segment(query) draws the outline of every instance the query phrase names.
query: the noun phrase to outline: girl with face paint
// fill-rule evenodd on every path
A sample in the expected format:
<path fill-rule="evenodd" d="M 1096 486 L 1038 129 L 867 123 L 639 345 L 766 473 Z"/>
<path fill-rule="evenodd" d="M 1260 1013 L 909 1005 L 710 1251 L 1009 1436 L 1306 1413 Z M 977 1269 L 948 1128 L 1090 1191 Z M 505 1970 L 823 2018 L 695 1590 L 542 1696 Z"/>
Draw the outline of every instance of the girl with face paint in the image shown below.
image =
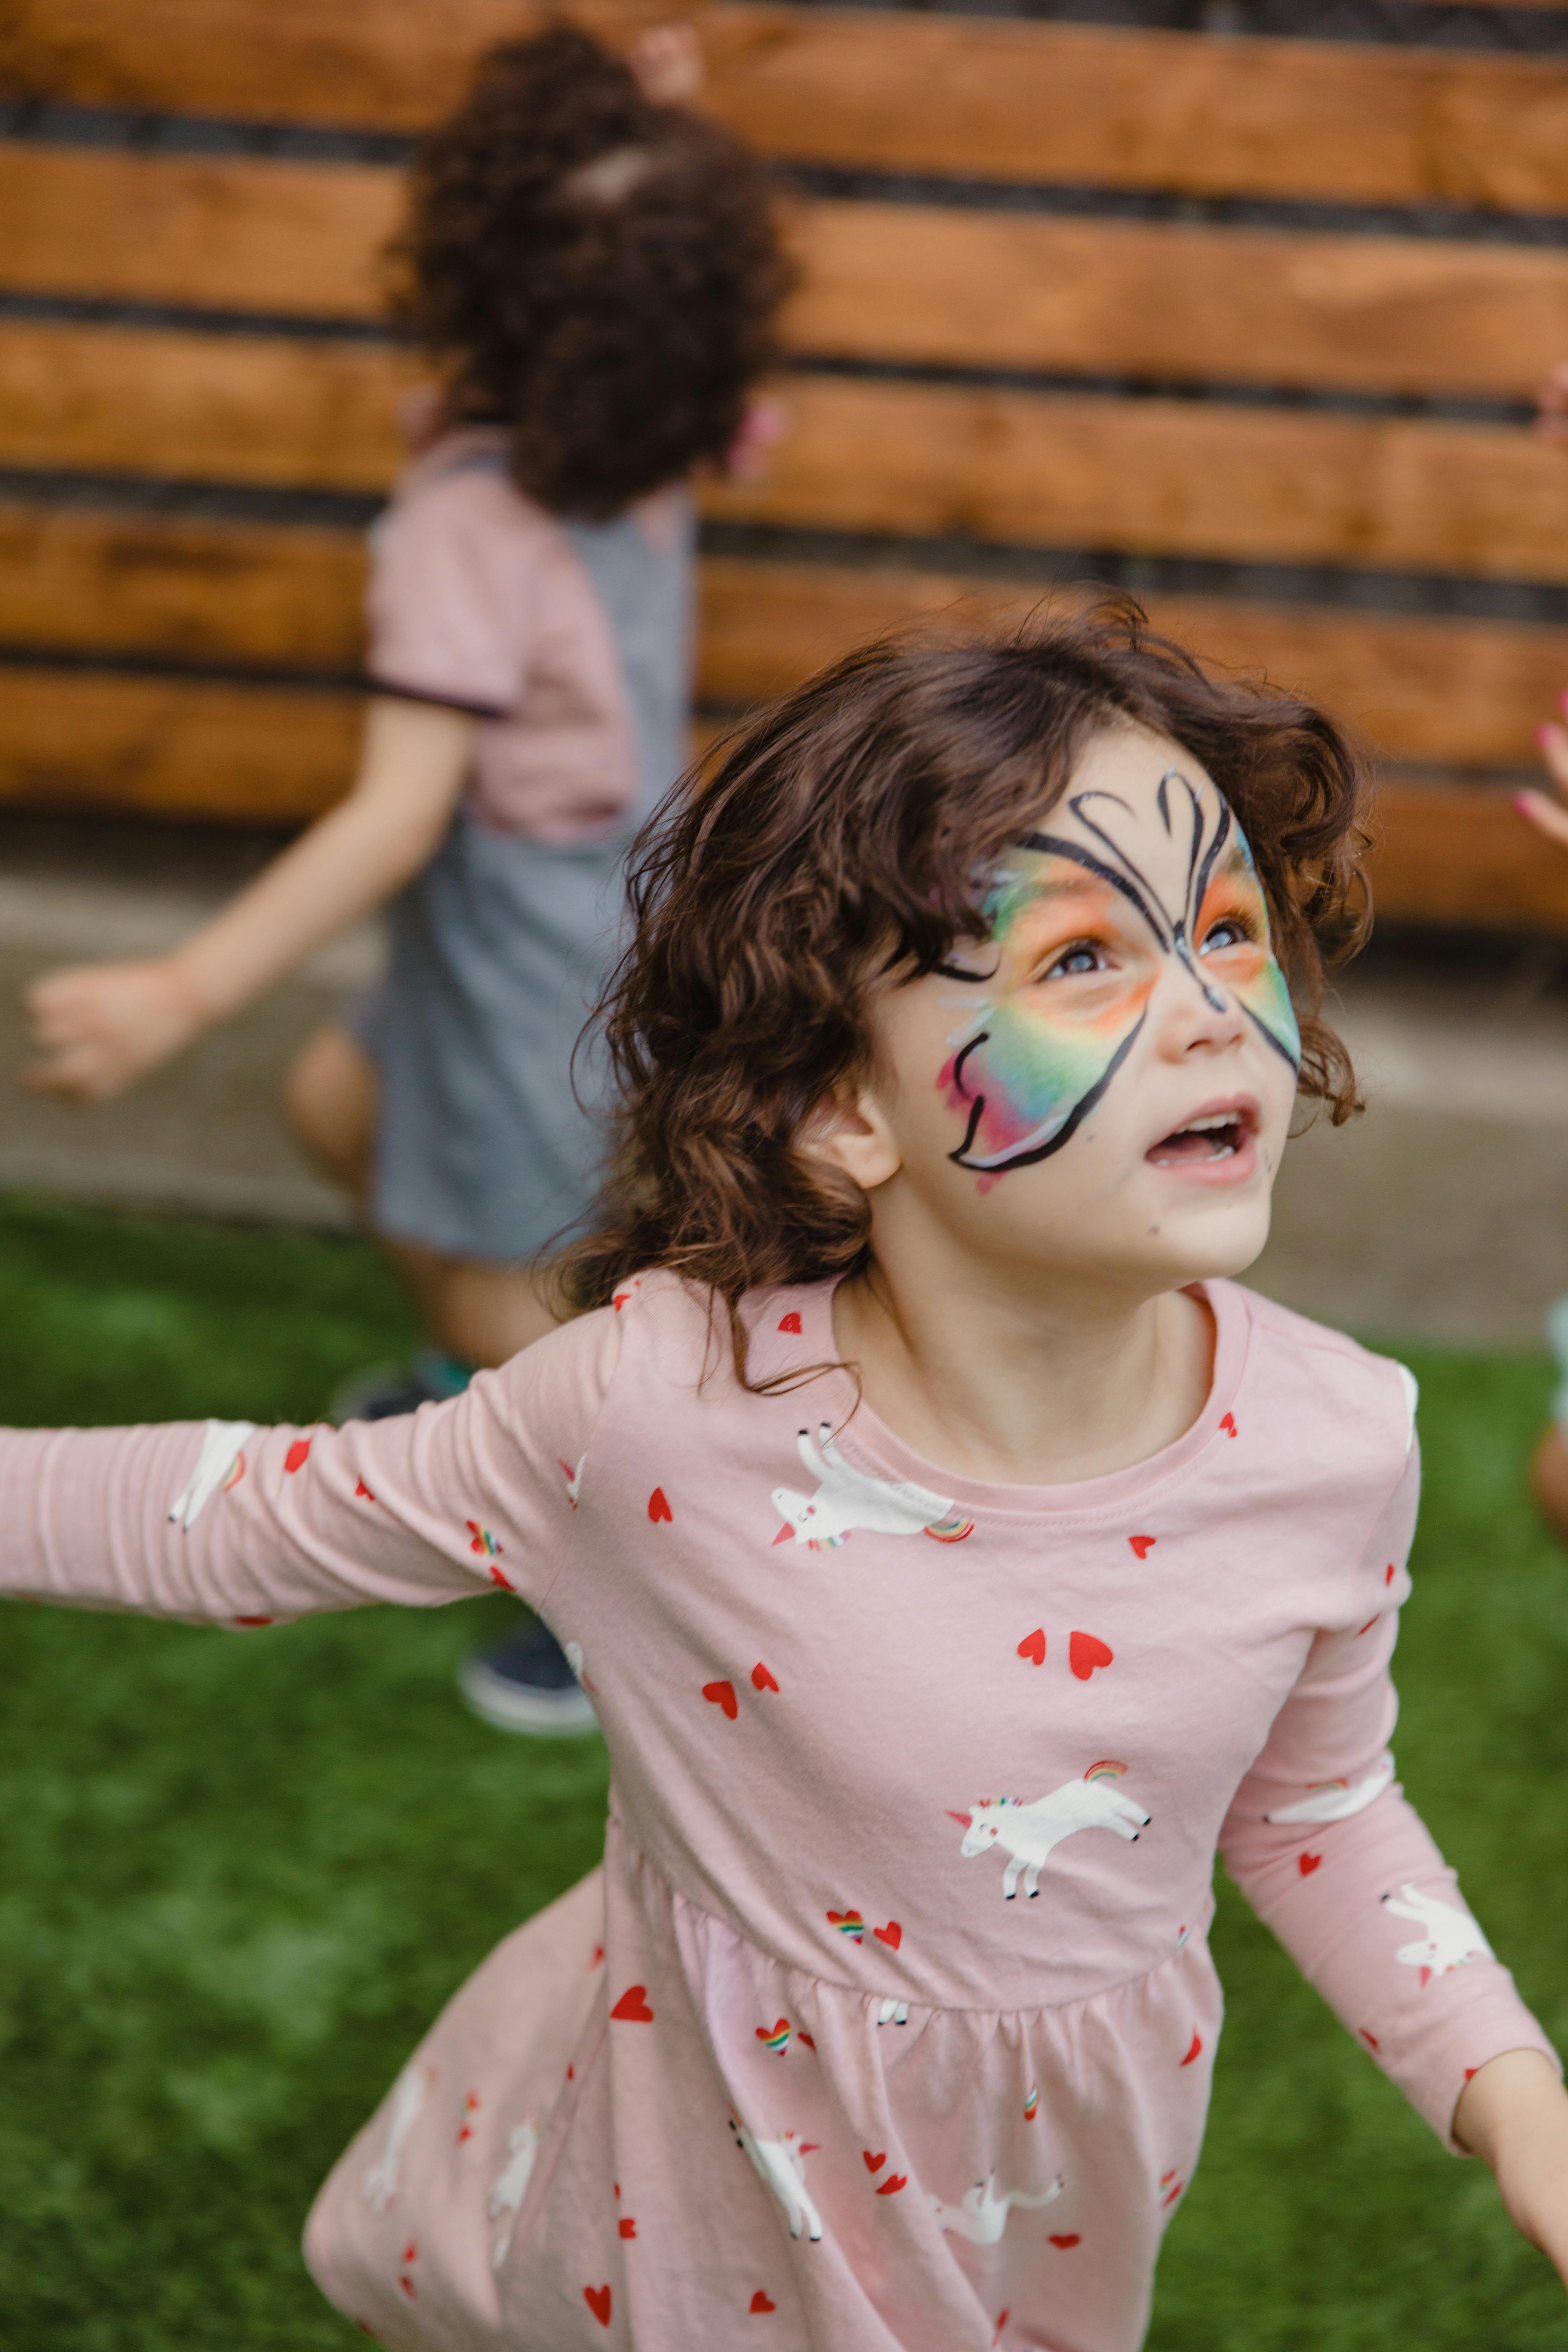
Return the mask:
<path fill-rule="evenodd" d="M 1408 1374 L 1237 1285 L 1267 1235 L 1270 1188 L 1298 1097 L 1349 1113 L 1352 1075 L 1315 1013 L 1321 937 L 1354 931 L 1362 778 L 1352 747 L 1310 706 L 1214 681 L 1123 605 L 1006 640 L 877 645 L 760 716 L 646 836 L 631 886 L 636 930 L 605 1021 L 622 1089 L 620 1159 L 597 1231 L 563 1269 L 574 1321 L 417 1419 L 305 1432 L 233 1425 L 0 1436 L 0 1584 L 16 1592 L 247 1622 L 378 1599 L 426 1604 L 505 1582 L 540 1609 L 595 1698 L 616 1789 L 603 1869 L 506 1942 L 447 2008 L 320 2196 L 306 2253 L 326 2293 L 372 2333 L 404 2347 L 720 2347 L 756 2328 L 823 2352 L 1137 2352 L 1161 2238 L 1198 2161 L 1222 2000 L 1205 1942 L 1215 1852 L 1310 1978 L 1450 2149 L 1484 2155 L 1520 2227 L 1568 2271 L 1568 2105 L 1553 2055 L 1394 1778 L 1390 1664 L 1419 1479 Z"/>

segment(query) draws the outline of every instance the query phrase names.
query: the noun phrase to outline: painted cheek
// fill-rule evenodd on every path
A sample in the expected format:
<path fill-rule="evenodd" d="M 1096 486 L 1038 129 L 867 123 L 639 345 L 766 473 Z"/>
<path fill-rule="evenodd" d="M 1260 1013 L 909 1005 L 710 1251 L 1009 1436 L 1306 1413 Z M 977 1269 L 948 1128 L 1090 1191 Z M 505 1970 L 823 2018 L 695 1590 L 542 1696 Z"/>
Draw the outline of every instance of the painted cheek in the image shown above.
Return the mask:
<path fill-rule="evenodd" d="M 1012 1153 L 1047 1142 L 1101 1079 L 1113 1056 L 1142 1014 L 1150 992 L 1148 985 L 1121 996 L 1082 1024 L 1054 1021 L 1021 1001 L 991 1005 L 973 1025 L 974 1042 L 961 1046 L 939 1076 L 949 1108 L 974 1122 L 965 1148 L 963 1165 L 1005 1162 Z"/>

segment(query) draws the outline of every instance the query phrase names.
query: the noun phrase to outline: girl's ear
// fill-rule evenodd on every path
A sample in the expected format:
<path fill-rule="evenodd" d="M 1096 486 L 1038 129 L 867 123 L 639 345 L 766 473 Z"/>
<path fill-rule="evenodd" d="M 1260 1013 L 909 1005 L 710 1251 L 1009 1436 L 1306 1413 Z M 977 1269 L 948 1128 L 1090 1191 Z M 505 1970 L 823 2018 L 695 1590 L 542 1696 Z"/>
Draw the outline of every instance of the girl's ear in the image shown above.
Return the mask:
<path fill-rule="evenodd" d="M 862 1191 L 869 1192 L 899 1172 L 902 1156 L 886 1113 L 873 1088 L 867 1085 L 836 1104 L 825 1106 L 811 1120 L 801 1139 L 801 1149 L 850 1178 Z"/>

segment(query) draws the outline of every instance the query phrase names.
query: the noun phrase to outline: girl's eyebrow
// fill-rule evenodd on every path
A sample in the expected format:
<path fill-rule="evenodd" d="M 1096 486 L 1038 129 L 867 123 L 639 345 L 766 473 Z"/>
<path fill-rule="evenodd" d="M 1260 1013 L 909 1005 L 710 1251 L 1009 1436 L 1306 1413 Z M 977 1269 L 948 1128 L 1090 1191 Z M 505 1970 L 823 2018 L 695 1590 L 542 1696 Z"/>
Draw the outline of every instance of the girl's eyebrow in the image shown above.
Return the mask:
<path fill-rule="evenodd" d="M 1032 831 L 1022 837 L 1019 846 L 1036 853 L 1058 856 L 1099 877 L 1134 906 L 1153 932 L 1162 948 L 1168 950 L 1172 943 L 1169 923 L 1129 877 L 1120 873 L 1091 852 L 1062 837 Z"/>

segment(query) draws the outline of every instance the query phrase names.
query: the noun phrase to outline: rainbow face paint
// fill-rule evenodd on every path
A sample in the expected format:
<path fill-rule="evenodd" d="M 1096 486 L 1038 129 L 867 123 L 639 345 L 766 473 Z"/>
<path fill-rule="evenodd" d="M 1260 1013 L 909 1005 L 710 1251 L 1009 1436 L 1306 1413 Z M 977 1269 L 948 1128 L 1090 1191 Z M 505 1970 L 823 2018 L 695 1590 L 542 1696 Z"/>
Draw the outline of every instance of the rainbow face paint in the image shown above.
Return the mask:
<path fill-rule="evenodd" d="M 1234 1002 L 1294 1071 L 1300 1066 L 1300 1038 L 1284 974 L 1272 953 L 1267 903 L 1248 845 L 1224 797 L 1172 769 L 1161 779 L 1156 806 L 1166 835 L 1185 846 L 1185 882 L 1179 906 L 1170 907 L 1116 837 L 1132 813 L 1117 794 L 1086 792 L 1068 803 L 1086 839 L 1043 832 L 1027 835 L 984 902 L 993 963 L 984 971 L 948 962 L 942 972 L 979 991 L 968 1018 L 947 1040 L 953 1050 L 939 1078 L 951 1107 L 966 1120 L 963 1142 L 949 1156 L 958 1165 L 994 1176 L 1040 1160 L 1064 1147 L 1101 1098 L 1139 1037 L 1155 986 L 1173 959 L 1215 1012 Z"/>

